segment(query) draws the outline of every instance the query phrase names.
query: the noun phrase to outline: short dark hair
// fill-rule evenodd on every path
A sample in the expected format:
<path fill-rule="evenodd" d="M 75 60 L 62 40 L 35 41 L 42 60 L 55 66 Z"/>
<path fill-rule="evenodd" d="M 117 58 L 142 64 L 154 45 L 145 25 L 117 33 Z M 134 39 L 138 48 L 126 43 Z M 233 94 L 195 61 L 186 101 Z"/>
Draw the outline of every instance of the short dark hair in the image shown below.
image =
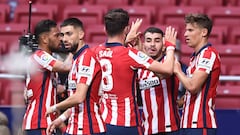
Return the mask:
<path fill-rule="evenodd" d="M 69 18 L 65 19 L 61 24 L 60 27 L 62 27 L 70 25 L 74 27 L 75 28 L 79 27 L 79 28 L 83 29 L 83 24 L 81 20 L 77 18 Z"/>
<path fill-rule="evenodd" d="M 50 32 L 51 28 L 53 28 L 57 27 L 57 23 L 56 22 L 52 20 L 46 19 L 47 20 L 42 20 L 36 24 L 34 31 L 34 35 L 35 35 L 37 41 L 39 41 L 39 37 L 42 33 L 49 32 Z"/>
<path fill-rule="evenodd" d="M 121 31 L 122 33 L 124 29 L 127 25 L 128 27 L 129 21 L 129 17 L 128 12 L 120 8 L 116 8 L 118 9 L 113 9 L 108 11 L 108 13 L 104 16 L 104 20 L 106 31 L 109 37 L 110 36 L 114 36 L 121 33 Z"/>
<path fill-rule="evenodd" d="M 162 35 L 163 36 L 164 36 L 164 32 L 160 29 L 156 27 L 149 27 L 144 31 L 143 35 L 144 33 L 144 37 L 147 32 L 154 33 L 158 33 Z"/>
<path fill-rule="evenodd" d="M 212 20 L 205 14 L 200 14 L 201 13 L 197 14 L 187 14 L 185 17 L 185 23 L 188 24 L 186 23 L 191 23 L 191 24 L 195 23 L 199 26 L 203 28 L 206 28 L 208 31 L 207 36 L 209 36 L 211 32 L 213 24 Z"/>

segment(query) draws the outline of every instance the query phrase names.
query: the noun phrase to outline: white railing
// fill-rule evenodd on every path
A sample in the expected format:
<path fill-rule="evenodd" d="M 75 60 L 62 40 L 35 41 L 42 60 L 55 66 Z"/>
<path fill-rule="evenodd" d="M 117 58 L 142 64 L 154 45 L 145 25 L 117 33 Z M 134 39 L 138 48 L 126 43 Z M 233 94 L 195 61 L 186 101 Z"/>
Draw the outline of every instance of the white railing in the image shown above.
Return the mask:
<path fill-rule="evenodd" d="M 0 73 L 0 79 L 23 79 L 26 78 L 22 75 L 11 74 L 5 73 Z M 225 75 L 221 75 L 220 77 L 220 81 L 240 81 L 240 76 L 235 76 Z"/>

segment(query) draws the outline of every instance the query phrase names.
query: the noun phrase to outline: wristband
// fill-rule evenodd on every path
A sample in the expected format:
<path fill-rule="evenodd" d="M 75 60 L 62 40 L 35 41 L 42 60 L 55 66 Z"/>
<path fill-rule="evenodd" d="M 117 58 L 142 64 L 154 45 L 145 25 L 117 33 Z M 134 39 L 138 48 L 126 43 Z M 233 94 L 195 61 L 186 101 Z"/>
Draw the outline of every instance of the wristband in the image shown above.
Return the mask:
<path fill-rule="evenodd" d="M 56 104 L 55 106 L 54 104 L 51 108 L 53 112 L 56 112 L 57 110 Z"/>
<path fill-rule="evenodd" d="M 175 48 L 176 47 L 171 46 L 168 46 L 166 49 L 166 51 L 173 50 L 174 52 Z"/>
<path fill-rule="evenodd" d="M 63 114 L 58 117 L 64 122 L 67 118 L 64 114 Z"/>
<path fill-rule="evenodd" d="M 171 43 L 172 42 L 166 41 L 165 42 L 165 46 L 167 47 L 171 46 L 175 48 L 176 45 Z"/>

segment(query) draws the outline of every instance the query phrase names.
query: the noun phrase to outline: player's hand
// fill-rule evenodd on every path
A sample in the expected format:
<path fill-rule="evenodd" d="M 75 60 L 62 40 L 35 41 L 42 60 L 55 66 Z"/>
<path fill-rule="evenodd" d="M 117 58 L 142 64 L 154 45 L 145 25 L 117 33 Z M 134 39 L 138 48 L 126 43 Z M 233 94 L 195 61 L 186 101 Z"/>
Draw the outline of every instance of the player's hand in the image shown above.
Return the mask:
<path fill-rule="evenodd" d="M 134 22 L 135 21 L 132 22 L 130 30 L 127 35 L 125 42 L 126 44 L 129 43 L 130 43 L 135 40 L 138 39 L 139 35 L 140 37 L 141 32 L 139 32 L 139 29 L 142 23 L 142 19 L 138 19 Z"/>
<path fill-rule="evenodd" d="M 53 121 L 52 122 L 47 128 L 46 133 L 47 131 L 47 135 L 51 135 L 51 133 L 53 133 L 56 128 L 60 126 L 63 122 L 59 117 Z"/>
<path fill-rule="evenodd" d="M 28 104 L 28 98 L 27 93 L 27 89 L 24 89 L 24 93 L 23 94 L 25 103 Z"/>
<path fill-rule="evenodd" d="M 57 110 L 56 105 L 54 105 L 52 106 L 47 108 L 45 115 L 46 117 L 50 116 L 48 115 L 55 112 L 57 112 Z"/>
<path fill-rule="evenodd" d="M 166 29 L 164 39 L 164 43 L 166 48 L 170 46 L 173 46 L 175 48 L 176 47 L 177 33 L 176 29 L 170 26 L 169 25 Z"/>

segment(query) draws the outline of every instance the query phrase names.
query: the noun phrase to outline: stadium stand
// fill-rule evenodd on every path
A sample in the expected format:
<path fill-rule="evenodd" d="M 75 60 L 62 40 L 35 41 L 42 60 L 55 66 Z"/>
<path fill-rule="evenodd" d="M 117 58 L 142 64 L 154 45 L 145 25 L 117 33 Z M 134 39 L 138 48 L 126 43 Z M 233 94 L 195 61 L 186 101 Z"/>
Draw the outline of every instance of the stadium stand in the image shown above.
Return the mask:
<path fill-rule="evenodd" d="M 239 6 L 240 4 L 240 0 L 225 0 L 225 1 L 224 5 L 229 6 Z"/>
<path fill-rule="evenodd" d="M 202 6 L 206 8 L 209 8 L 213 6 L 223 6 L 224 4 L 224 0 L 182 0 L 181 4 L 187 5 L 190 6 Z"/>
<path fill-rule="evenodd" d="M 230 40 L 227 42 L 231 44 L 236 44 L 240 45 L 240 28 L 239 27 L 235 27 L 229 30 L 228 38 L 226 39 Z"/>
<path fill-rule="evenodd" d="M 228 65 L 229 71 L 229 75 L 238 76 L 240 76 L 240 64 L 231 64 L 233 65 Z M 239 85 L 240 87 L 240 82 L 234 81 L 236 82 L 229 82 L 225 84 Z"/>
<path fill-rule="evenodd" d="M 74 17 L 76 17 L 83 21 L 86 26 L 85 27 L 89 26 L 87 25 L 103 24 L 103 14 L 106 12 L 107 8 L 106 6 L 102 5 L 70 5 L 66 7 L 63 12 L 63 18 Z"/>
<path fill-rule="evenodd" d="M 102 43 L 106 41 L 106 34 L 104 30 L 104 25 L 102 24 L 98 24 L 100 25 L 94 25 L 87 27 L 86 28 L 86 34 L 85 39 L 86 37 L 86 42 L 95 43 Z"/>
<path fill-rule="evenodd" d="M 130 21 L 129 22 L 135 21 L 137 18 L 141 18 L 143 19 L 143 23 L 147 25 L 154 24 L 154 20 L 155 21 L 153 18 L 156 14 L 156 10 L 154 6 L 146 6 L 138 5 L 135 5 L 131 6 L 122 6 L 120 7 L 128 11 L 130 17 Z M 117 8 L 120 6 L 114 5 L 116 6 L 112 6 L 112 8 Z"/>
<path fill-rule="evenodd" d="M 46 0 L 45 4 L 52 4 L 52 5 L 56 4 L 58 9 L 57 8 L 58 14 L 57 12 L 56 18 L 57 22 L 59 20 L 63 20 L 63 12 L 66 6 L 73 5 L 77 5 L 79 4 L 79 0 L 58 0 L 56 3 L 56 0 Z"/>
<path fill-rule="evenodd" d="M 46 4 L 48 5 L 42 4 L 33 4 L 32 7 L 31 25 L 33 29 L 35 27 L 36 23 L 43 19 L 51 19 L 55 20 L 56 15 L 58 11 L 57 10 L 57 5 L 53 4 L 55 5 Z M 16 23 L 24 23 L 28 24 L 29 16 L 29 5 L 23 4 L 19 5 L 18 5 L 15 10 L 14 21 Z"/>
<path fill-rule="evenodd" d="M 24 92 L 23 94 L 24 88 L 24 81 L 20 80 L 9 80 L 10 82 L 8 86 L 7 86 L 5 90 L 10 92 L 11 105 L 22 105 L 26 104 L 24 102 L 23 96 Z"/>
<path fill-rule="evenodd" d="M 113 5 L 118 5 L 120 7 L 124 6 L 128 6 L 129 5 L 129 1 L 127 0 L 95 0 L 94 4 L 97 5 L 106 5 L 108 8 L 112 8 Z"/>
<path fill-rule="evenodd" d="M 175 6 L 176 5 L 176 1 L 174 0 L 135 0 L 130 4 L 143 5 L 150 5 L 158 7 L 167 6 Z"/>
<path fill-rule="evenodd" d="M 7 23 L 9 20 L 10 6 L 7 4 L 0 4 L 0 23 Z"/>
<path fill-rule="evenodd" d="M 228 44 L 224 45 L 216 45 L 215 47 L 218 51 L 221 57 L 222 64 L 227 64 L 225 65 L 230 66 L 234 64 L 240 64 L 239 57 L 240 59 L 240 52 L 239 45 L 233 44 Z"/>
<path fill-rule="evenodd" d="M 11 103 L 11 95 L 10 91 L 9 91 L 5 88 L 9 85 L 9 81 L 4 79 L 1 79 L 0 82 L 0 94 L 1 92 L 0 97 L 0 105 L 10 105 Z"/>
<path fill-rule="evenodd" d="M 184 18 L 187 13 L 204 13 L 204 8 L 200 6 L 168 6 L 166 7 L 162 7 L 162 8 L 158 10 L 157 15 L 158 15 L 157 22 L 161 24 L 172 24 L 179 25 L 180 27 L 184 26 Z"/>
<path fill-rule="evenodd" d="M 209 38 L 209 42 L 213 44 L 213 45 L 224 44 L 227 42 L 225 41 L 227 36 L 228 31 L 228 27 L 222 26 L 214 25 L 212 29 L 211 34 Z"/>
<path fill-rule="evenodd" d="M 217 89 L 216 107 L 218 109 L 240 109 L 240 93 L 239 88 L 240 90 L 240 85 L 219 85 Z"/>
<path fill-rule="evenodd" d="M 27 30 L 27 26 L 28 27 L 26 23 L 7 23 L 3 24 L 0 24 L 0 41 L 6 42 L 7 46 L 8 47 L 3 49 L 6 50 L 3 52 L 7 53 L 11 51 L 18 50 L 19 46 L 18 40 L 20 36 L 24 34 Z M 25 32 L 23 31 L 26 30 Z M 5 52 L 6 51 L 8 52 Z"/>
<path fill-rule="evenodd" d="M 6 54 L 8 50 L 7 47 L 8 47 L 6 42 L 2 41 L 0 41 L 0 56 Z M 1 72 L 1 68 L 0 70 Z"/>
<path fill-rule="evenodd" d="M 206 12 L 213 21 L 214 25 L 222 25 L 226 26 L 230 28 L 235 28 L 236 26 L 238 27 L 240 23 L 240 8 L 238 7 L 229 6 L 225 7 L 221 6 L 216 6 L 218 7 L 213 7 L 209 8 Z"/>

